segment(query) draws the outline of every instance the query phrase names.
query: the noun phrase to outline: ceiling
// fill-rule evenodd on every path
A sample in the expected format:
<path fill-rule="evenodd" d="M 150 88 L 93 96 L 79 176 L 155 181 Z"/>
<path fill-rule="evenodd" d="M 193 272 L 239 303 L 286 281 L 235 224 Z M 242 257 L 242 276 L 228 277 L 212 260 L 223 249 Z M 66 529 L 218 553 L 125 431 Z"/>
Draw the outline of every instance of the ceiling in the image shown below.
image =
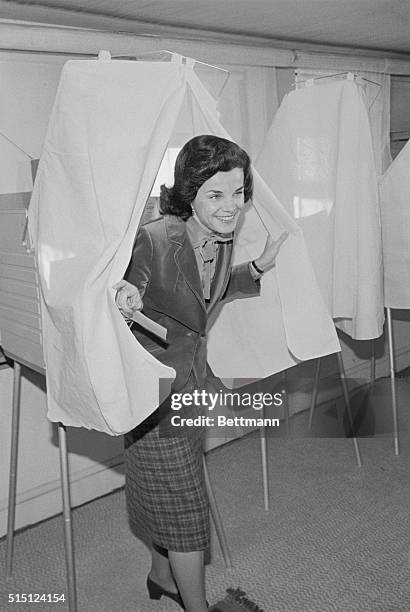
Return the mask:
<path fill-rule="evenodd" d="M 142 35 L 211 40 L 221 40 L 287 48 L 307 48 L 313 50 L 330 48 L 348 51 L 354 49 L 360 53 L 397 57 L 410 56 L 410 0 L 114 0 L 0 0 L 0 19 L 8 19 L 131 33 Z"/>

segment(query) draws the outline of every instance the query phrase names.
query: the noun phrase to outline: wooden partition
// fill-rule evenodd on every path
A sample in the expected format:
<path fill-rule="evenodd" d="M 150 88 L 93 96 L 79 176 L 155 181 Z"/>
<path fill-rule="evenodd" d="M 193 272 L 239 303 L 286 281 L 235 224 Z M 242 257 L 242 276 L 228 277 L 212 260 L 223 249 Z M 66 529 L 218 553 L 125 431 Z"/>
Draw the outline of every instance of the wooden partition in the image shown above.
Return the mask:
<path fill-rule="evenodd" d="M 38 280 L 34 256 L 28 241 L 26 212 L 30 197 L 30 193 L 0 195 L 0 334 L 2 347 L 5 353 L 17 358 L 21 362 L 36 369 L 45 367 L 43 357 Z"/>

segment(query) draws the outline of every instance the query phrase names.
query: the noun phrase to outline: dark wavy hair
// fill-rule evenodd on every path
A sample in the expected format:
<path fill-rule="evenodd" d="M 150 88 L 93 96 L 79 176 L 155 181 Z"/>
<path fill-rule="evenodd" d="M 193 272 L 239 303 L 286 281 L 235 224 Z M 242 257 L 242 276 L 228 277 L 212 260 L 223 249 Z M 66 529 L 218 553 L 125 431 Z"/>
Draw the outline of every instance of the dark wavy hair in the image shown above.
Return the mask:
<path fill-rule="evenodd" d="M 173 187 L 161 186 L 160 201 L 160 214 L 171 214 L 186 220 L 192 215 L 191 205 L 195 198 L 200 187 L 209 179 L 218 172 L 227 172 L 235 168 L 242 168 L 244 173 L 244 198 L 245 202 L 251 199 L 253 194 L 253 178 L 250 159 L 247 153 L 235 143 L 223 138 L 212 135 L 200 135 L 189 140 L 180 151 L 175 162 Z"/>

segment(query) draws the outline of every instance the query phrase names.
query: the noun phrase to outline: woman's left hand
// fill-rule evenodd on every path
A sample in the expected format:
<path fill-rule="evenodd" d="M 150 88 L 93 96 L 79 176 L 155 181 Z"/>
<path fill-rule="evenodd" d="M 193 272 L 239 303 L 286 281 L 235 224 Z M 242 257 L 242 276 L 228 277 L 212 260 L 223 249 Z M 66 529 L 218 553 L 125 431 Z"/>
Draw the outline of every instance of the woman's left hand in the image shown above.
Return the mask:
<path fill-rule="evenodd" d="M 269 235 L 268 236 L 265 245 L 264 250 L 258 258 L 254 260 L 257 267 L 264 272 L 272 268 L 275 264 L 277 255 L 283 242 L 288 238 L 289 232 L 285 231 L 279 236 L 279 238 L 275 240 Z"/>

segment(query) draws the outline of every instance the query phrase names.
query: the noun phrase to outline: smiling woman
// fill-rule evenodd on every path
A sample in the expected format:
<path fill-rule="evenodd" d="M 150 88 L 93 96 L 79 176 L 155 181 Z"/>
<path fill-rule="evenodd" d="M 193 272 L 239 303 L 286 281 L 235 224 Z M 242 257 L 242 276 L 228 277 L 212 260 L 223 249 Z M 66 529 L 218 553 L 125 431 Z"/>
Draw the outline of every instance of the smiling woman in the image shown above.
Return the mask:
<path fill-rule="evenodd" d="M 132 331 L 140 343 L 161 362 L 174 368 L 177 373 L 171 393 L 193 393 L 197 390 L 212 388 L 212 374 L 207 364 L 207 333 L 216 317 L 217 307 L 223 300 L 259 295 L 261 277 L 264 271 L 275 264 L 275 258 L 286 233 L 275 242 L 269 238 L 262 254 L 257 260 L 231 267 L 234 231 L 246 203 L 252 199 L 253 181 L 250 160 L 246 152 L 229 140 L 210 135 L 204 135 L 191 139 L 181 150 L 176 160 L 173 187 L 161 186 L 160 207 L 161 217 L 140 227 L 134 246 L 133 255 L 124 280 L 119 282 L 116 300 L 123 315 L 132 319 L 134 311 L 142 309 L 146 316 L 167 328 L 167 343 L 161 342 L 134 324 Z M 159 599 L 163 595 L 168 596 L 189 612 L 203 612 L 207 610 L 204 581 L 204 550 L 209 546 L 209 526 L 208 507 L 202 461 L 204 426 L 181 428 L 173 422 L 169 396 L 148 419 L 125 436 L 126 495 L 131 524 L 140 532 L 142 528 L 152 542 L 152 567 L 146 584 L 151 598 Z M 202 423 L 203 405 L 193 405 L 181 409 L 182 420 Z"/>

